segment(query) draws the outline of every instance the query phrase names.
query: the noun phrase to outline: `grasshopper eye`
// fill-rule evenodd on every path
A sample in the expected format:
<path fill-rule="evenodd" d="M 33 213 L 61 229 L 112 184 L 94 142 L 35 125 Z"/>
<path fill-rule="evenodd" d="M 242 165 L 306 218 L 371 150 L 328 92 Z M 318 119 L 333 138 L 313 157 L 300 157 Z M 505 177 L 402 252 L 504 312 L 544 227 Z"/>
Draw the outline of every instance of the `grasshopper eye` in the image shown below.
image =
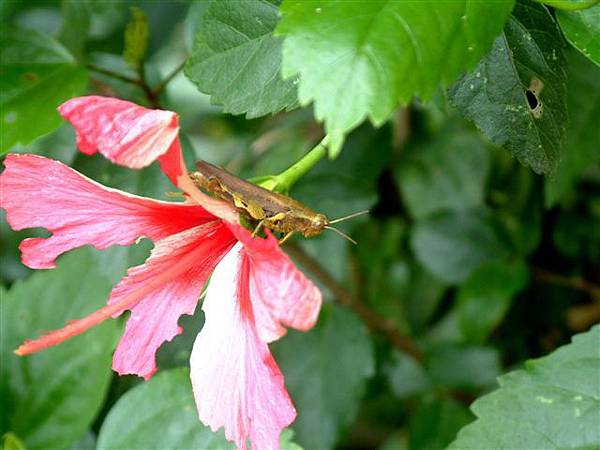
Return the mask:
<path fill-rule="evenodd" d="M 317 214 L 313 219 L 312 221 L 315 228 L 322 229 L 329 223 L 327 217 L 322 214 Z"/>

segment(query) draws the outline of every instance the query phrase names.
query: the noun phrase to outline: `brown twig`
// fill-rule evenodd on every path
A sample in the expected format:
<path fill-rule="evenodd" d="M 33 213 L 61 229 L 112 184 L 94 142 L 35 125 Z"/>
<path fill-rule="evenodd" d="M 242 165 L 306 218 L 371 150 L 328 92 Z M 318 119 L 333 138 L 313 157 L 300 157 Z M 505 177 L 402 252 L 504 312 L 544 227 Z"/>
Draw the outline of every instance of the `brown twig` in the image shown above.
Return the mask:
<path fill-rule="evenodd" d="M 138 66 L 137 70 L 139 78 L 140 83 L 139 84 L 140 87 L 144 92 L 148 101 L 153 108 L 160 108 L 160 105 L 158 97 L 150 86 L 147 81 L 146 74 L 145 65 L 142 61 Z"/>
<path fill-rule="evenodd" d="M 139 87 L 144 93 L 148 101 L 153 108 L 161 108 L 159 99 L 160 95 L 169 82 L 182 70 L 186 62 L 184 61 L 178 66 L 168 75 L 154 88 L 151 87 L 147 81 L 145 67 L 143 63 L 139 65 L 137 72 L 138 74 L 138 78 L 130 77 L 89 63 L 85 66 L 90 70 L 102 74 Z"/>
<path fill-rule="evenodd" d="M 395 347 L 409 354 L 421 362 L 424 357 L 423 352 L 418 348 L 410 337 L 403 334 L 398 330 L 394 323 L 380 316 L 375 312 L 363 304 L 341 285 L 314 259 L 295 244 L 291 243 L 286 246 L 286 251 L 304 267 L 310 272 L 344 305 L 356 313 L 367 326 L 370 330 L 384 335 L 390 342 Z"/>
<path fill-rule="evenodd" d="M 141 86 L 141 81 L 135 78 L 126 76 L 101 67 L 95 65 L 90 63 L 86 64 L 86 66 L 89 70 L 114 78 L 127 83 L 133 84 L 137 86 Z"/>
<path fill-rule="evenodd" d="M 535 279 L 540 282 L 551 284 L 568 288 L 585 292 L 589 294 L 593 298 L 600 301 L 600 286 L 588 281 L 581 277 L 577 276 L 568 276 L 551 272 L 539 267 L 533 266 L 531 269 Z"/>

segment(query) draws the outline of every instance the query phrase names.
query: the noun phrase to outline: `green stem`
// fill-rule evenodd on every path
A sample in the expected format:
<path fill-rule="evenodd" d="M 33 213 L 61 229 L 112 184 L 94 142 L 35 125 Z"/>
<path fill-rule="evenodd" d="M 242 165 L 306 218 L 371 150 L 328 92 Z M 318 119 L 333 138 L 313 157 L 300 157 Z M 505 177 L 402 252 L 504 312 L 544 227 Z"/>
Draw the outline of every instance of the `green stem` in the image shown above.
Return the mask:
<path fill-rule="evenodd" d="M 309 171 L 327 154 L 326 141 L 327 138 L 325 138 L 298 161 L 280 174 L 275 176 L 277 181 L 277 185 L 282 191 L 286 192 L 303 176 Z"/>
<path fill-rule="evenodd" d="M 168 75 L 158 84 L 153 90 L 153 92 L 157 95 L 159 95 L 165 88 L 172 79 L 184 68 L 186 61 L 185 59 L 180 65 L 179 65 Z"/>
<path fill-rule="evenodd" d="M 555 8 L 564 10 L 573 11 L 587 9 L 597 4 L 600 0 L 583 0 L 579 1 L 567 0 L 535 0 L 538 2 Z"/>

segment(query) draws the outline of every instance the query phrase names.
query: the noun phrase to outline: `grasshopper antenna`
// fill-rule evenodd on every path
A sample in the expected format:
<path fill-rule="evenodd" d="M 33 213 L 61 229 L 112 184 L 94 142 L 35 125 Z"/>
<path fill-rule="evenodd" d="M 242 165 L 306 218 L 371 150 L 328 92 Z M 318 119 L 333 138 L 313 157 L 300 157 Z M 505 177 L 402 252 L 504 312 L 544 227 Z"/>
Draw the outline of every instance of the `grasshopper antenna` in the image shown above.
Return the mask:
<path fill-rule="evenodd" d="M 356 245 L 358 243 L 340 230 L 336 228 L 330 226 L 326 226 L 323 228 L 333 231 L 338 234 L 352 243 Z"/>
<path fill-rule="evenodd" d="M 369 210 L 364 210 L 345 216 L 329 221 L 329 224 L 333 224 L 341 222 L 355 217 L 369 213 Z"/>

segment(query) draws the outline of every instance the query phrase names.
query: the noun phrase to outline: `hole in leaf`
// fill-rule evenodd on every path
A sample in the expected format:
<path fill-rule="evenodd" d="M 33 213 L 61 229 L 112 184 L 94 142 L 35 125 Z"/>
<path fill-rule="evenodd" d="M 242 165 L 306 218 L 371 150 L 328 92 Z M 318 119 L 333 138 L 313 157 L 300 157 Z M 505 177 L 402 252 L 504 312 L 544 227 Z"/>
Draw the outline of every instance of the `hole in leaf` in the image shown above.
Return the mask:
<path fill-rule="evenodd" d="M 543 81 L 535 77 L 531 79 L 529 87 L 525 92 L 526 98 L 529 106 L 531 110 L 532 114 L 536 119 L 541 117 L 543 110 L 543 105 L 540 99 L 540 95 L 544 87 Z"/>
<path fill-rule="evenodd" d="M 539 103 L 536 96 L 531 90 L 527 89 L 526 92 L 526 96 L 529 106 L 532 110 L 536 109 L 539 104 Z"/>

